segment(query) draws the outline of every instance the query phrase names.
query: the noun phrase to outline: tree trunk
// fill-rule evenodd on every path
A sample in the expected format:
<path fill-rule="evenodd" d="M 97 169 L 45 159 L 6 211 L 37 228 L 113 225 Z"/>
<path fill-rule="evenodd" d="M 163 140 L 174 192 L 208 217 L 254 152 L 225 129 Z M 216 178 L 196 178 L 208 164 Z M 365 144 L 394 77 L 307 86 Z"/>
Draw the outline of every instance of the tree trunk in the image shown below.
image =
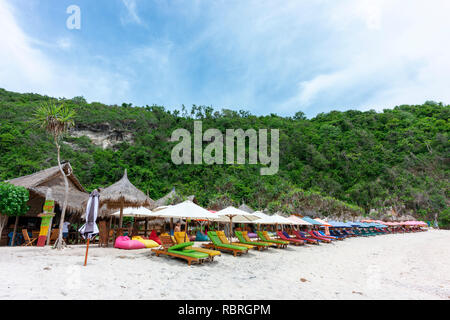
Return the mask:
<path fill-rule="evenodd" d="M 11 246 L 14 246 L 15 238 L 17 230 L 18 223 L 19 219 L 19 216 L 16 216 L 14 227 L 12 239 L 11 244 Z"/>
<path fill-rule="evenodd" d="M 7 223 L 8 219 L 8 216 L 6 215 L 1 215 L 0 213 L 0 241 L 2 237 L 2 233 L 4 228 Z"/>
<path fill-rule="evenodd" d="M 124 199 L 122 199 L 121 202 L 120 214 L 119 223 L 119 229 L 121 229 L 123 225 L 123 215 L 124 203 Z"/>
<path fill-rule="evenodd" d="M 63 206 L 60 219 L 59 228 L 59 232 L 58 239 L 55 241 L 54 248 L 59 249 L 63 249 L 66 245 L 63 238 L 63 227 L 65 216 L 65 215 L 67 204 L 69 188 L 68 179 L 62 167 L 60 160 L 60 147 L 55 137 L 55 143 L 57 147 L 57 157 L 59 169 L 62 175 L 63 175 L 65 186 L 65 193 Z"/>

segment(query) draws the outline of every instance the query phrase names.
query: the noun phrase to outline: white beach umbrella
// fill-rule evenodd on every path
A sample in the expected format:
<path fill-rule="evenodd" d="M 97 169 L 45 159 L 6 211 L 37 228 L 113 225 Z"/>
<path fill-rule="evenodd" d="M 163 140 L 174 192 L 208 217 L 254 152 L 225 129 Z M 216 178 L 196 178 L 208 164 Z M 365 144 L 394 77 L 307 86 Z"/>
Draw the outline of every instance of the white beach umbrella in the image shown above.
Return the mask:
<path fill-rule="evenodd" d="M 292 220 L 289 219 L 284 217 L 277 214 L 274 214 L 274 215 L 270 217 L 277 223 L 275 224 L 286 225 L 290 225 L 294 224 Z"/>
<path fill-rule="evenodd" d="M 187 238 L 187 219 L 203 219 L 212 220 L 220 218 L 218 215 L 207 210 L 197 205 L 191 201 L 188 200 L 183 202 L 176 205 L 169 206 L 166 208 L 152 213 L 153 217 L 174 218 L 186 219 L 185 233 Z"/>
<path fill-rule="evenodd" d="M 156 208 L 153 209 L 153 212 L 155 212 L 168 208 L 173 206 L 171 205 L 167 205 L 169 206 L 160 206 Z"/>
<path fill-rule="evenodd" d="M 234 207 L 231 206 L 217 212 L 216 214 L 222 218 L 218 220 L 215 221 L 224 221 L 223 218 L 226 217 L 229 219 L 230 227 L 230 243 L 231 241 L 231 237 L 233 233 L 232 230 L 232 224 L 235 223 L 256 223 L 255 221 L 259 220 L 260 218 L 252 213 L 252 214 L 249 213 Z"/>
<path fill-rule="evenodd" d="M 292 221 L 294 225 L 312 225 L 312 224 L 302 219 L 297 216 L 293 215 L 291 215 L 291 216 L 287 218 Z"/>
<path fill-rule="evenodd" d="M 227 217 L 232 220 L 233 223 L 256 223 L 253 221 L 261 219 L 260 218 L 252 213 L 251 214 L 249 213 L 234 207 L 231 206 L 217 212 L 216 214 L 221 217 L 222 221 L 224 221 L 222 217 Z"/>
<path fill-rule="evenodd" d="M 277 222 L 272 217 L 272 216 L 266 214 L 260 211 L 255 211 L 257 212 L 253 212 L 252 214 L 257 216 L 261 219 L 255 221 L 254 223 L 257 224 L 276 224 Z"/>
<path fill-rule="evenodd" d="M 154 217 L 153 212 L 150 210 L 144 207 L 140 207 L 138 208 L 124 208 L 123 211 L 123 216 L 126 217 L 132 217 L 143 218 Z M 120 211 L 118 211 L 112 214 L 113 216 L 120 217 Z"/>
<path fill-rule="evenodd" d="M 188 200 L 183 202 L 176 205 L 170 206 L 161 210 L 152 212 L 152 217 L 176 218 L 180 218 L 201 219 L 214 220 L 220 217 L 216 214 L 211 212 L 197 205 L 191 201 Z"/>

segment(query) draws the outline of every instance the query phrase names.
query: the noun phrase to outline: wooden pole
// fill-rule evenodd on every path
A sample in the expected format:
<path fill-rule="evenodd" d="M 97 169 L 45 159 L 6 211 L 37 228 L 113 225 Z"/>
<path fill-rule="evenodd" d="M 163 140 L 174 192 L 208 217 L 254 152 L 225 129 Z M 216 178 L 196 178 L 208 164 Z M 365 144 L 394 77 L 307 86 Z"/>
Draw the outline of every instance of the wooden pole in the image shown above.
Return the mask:
<path fill-rule="evenodd" d="M 123 220 L 123 213 L 124 201 L 122 198 L 121 204 L 120 213 L 119 228 L 122 228 Z"/>
<path fill-rule="evenodd" d="M 87 264 L 88 251 L 89 247 L 90 240 L 88 237 L 87 242 L 87 244 L 85 256 L 84 266 L 88 265 Z"/>
<path fill-rule="evenodd" d="M 14 227 L 12 240 L 11 242 L 11 246 L 14 246 L 15 237 L 16 235 L 18 223 L 19 217 L 20 216 L 16 216 Z"/>
<path fill-rule="evenodd" d="M 109 227 L 107 235 L 107 239 L 106 246 L 107 247 L 109 246 L 110 238 L 110 233 L 112 229 L 113 225 L 113 216 L 110 216 L 110 220 Z M 114 235 L 114 232 L 113 233 Z M 114 236 L 113 237 L 114 239 Z"/>
<path fill-rule="evenodd" d="M 144 236 L 147 237 L 148 231 L 148 222 L 149 222 L 148 218 L 145 218 L 145 232 Z"/>
<path fill-rule="evenodd" d="M 230 224 L 229 233 L 230 233 L 229 235 L 230 239 L 230 243 L 232 243 L 232 234 L 233 236 L 232 227 L 232 220 L 233 216 L 230 215 L 229 217 L 230 219 Z"/>

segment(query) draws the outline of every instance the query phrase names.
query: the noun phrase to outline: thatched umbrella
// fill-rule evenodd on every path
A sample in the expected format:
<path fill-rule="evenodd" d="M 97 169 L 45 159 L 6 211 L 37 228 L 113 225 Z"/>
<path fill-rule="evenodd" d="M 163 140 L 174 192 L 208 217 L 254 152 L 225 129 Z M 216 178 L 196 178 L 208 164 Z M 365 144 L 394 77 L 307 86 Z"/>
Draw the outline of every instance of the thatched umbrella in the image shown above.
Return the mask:
<path fill-rule="evenodd" d="M 153 207 L 154 201 L 133 185 L 128 179 L 127 174 L 127 170 L 125 169 L 124 175 L 119 181 L 108 187 L 100 191 L 100 207 L 105 204 L 108 209 L 120 209 L 120 213 L 119 228 L 122 228 L 123 218 L 123 209 L 129 207 L 137 208 L 142 207 Z"/>

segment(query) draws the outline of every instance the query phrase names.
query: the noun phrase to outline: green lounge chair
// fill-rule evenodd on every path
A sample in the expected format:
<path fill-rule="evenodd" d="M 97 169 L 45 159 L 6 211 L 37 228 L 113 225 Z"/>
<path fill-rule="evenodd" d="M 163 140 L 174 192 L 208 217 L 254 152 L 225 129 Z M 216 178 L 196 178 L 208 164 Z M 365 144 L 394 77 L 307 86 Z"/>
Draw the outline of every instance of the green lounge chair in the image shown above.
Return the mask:
<path fill-rule="evenodd" d="M 244 253 L 248 253 L 248 248 L 240 246 L 238 246 L 230 244 L 224 244 L 219 238 L 216 233 L 217 232 L 209 231 L 207 234 L 211 241 L 211 243 L 205 244 L 203 244 L 203 247 L 216 250 L 233 253 L 234 256 L 240 255 Z"/>
<path fill-rule="evenodd" d="M 235 234 L 237 237 L 240 243 L 256 246 L 258 250 L 262 250 L 267 249 L 272 245 L 271 243 L 263 242 L 251 241 L 248 236 L 246 231 L 236 231 Z"/>
<path fill-rule="evenodd" d="M 159 236 L 162 243 L 162 248 L 152 249 L 152 250 L 157 256 L 161 255 L 165 255 L 186 260 L 190 266 L 193 261 L 200 264 L 209 259 L 209 255 L 205 253 L 200 252 L 190 249 L 185 248 L 191 246 L 195 243 L 191 242 L 188 242 L 176 245 L 173 245 L 173 239 L 169 236 Z"/>
<path fill-rule="evenodd" d="M 287 241 L 271 239 L 267 231 L 257 231 L 257 234 L 260 239 L 265 242 L 273 243 L 274 244 L 279 248 L 285 248 L 290 243 Z"/>
<path fill-rule="evenodd" d="M 360 229 L 355 229 L 354 232 L 356 234 L 359 236 L 368 237 L 369 235 L 364 232 Z"/>

